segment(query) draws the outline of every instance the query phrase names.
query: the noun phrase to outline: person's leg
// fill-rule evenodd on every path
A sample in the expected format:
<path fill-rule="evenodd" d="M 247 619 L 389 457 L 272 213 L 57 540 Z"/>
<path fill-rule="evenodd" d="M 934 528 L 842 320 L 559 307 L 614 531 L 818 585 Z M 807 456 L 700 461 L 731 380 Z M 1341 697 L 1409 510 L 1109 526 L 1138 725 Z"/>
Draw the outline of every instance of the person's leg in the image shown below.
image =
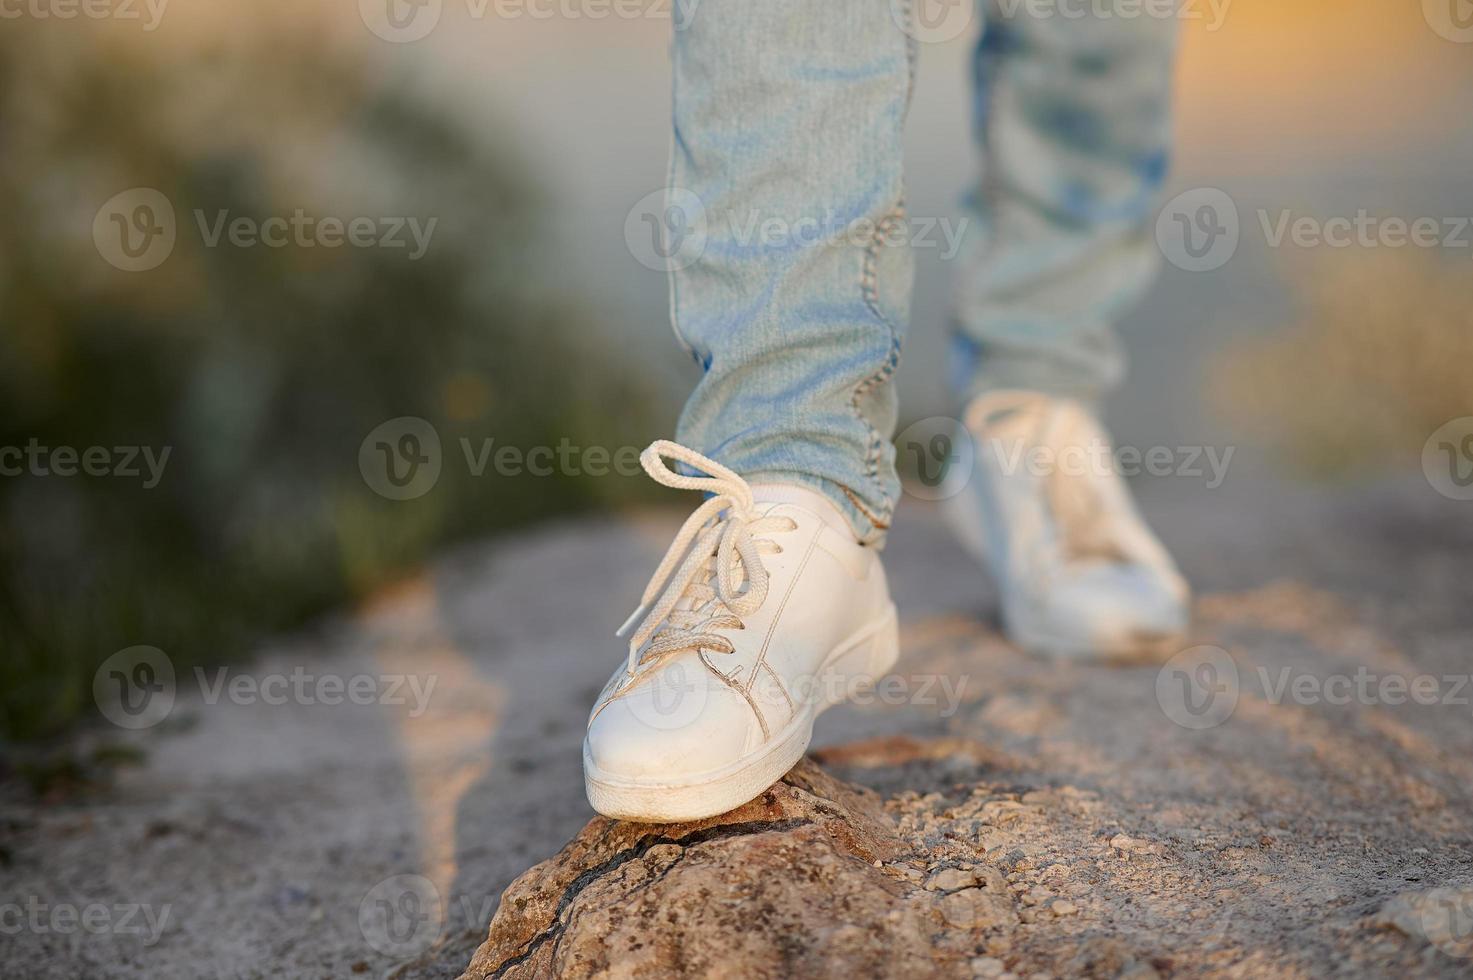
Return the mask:
<path fill-rule="evenodd" d="M 970 218 L 957 283 L 954 342 L 956 383 L 966 398 L 996 389 L 1028 389 L 1093 403 L 1122 379 L 1125 364 L 1113 326 L 1151 284 L 1160 260 L 1147 224 L 1165 175 L 1170 145 L 1170 92 L 1177 28 L 1175 17 L 1062 17 L 1063 4 L 1046 16 L 1028 16 L 1029 5 L 1015 6 L 1011 17 L 990 2 L 975 59 L 975 127 L 983 155 L 982 179 L 969 201 Z"/>
<path fill-rule="evenodd" d="M 957 288 L 954 381 L 964 400 L 963 420 L 977 451 L 973 479 L 949 502 L 948 513 L 998 583 L 1005 626 L 1019 644 L 1051 655 L 1125 657 L 1166 652 L 1180 642 L 1188 616 L 1188 588 L 1165 550 L 1137 513 L 1128 489 L 1113 466 L 1110 441 L 1097 419 L 1100 398 L 1123 377 L 1124 362 L 1113 324 L 1148 288 L 1159 261 L 1147 223 L 1164 176 L 1169 145 L 1169 99 L 1176 26 L 1174 17 L 1066 16 L 1064 5 L 1030 17 L 1026 3 L 1009 16 L 993 4 L 976 54 L 977 130 L 983 146 L 983 177 L 971 201 L 972 215 Z"/>
<path fill-rule="evenodd" d="M 705 214 L 684 216 L 704 231 L 704 245 L 673 261 L 671 307 L 675 330 L 704 371 L 681 416 L 676 439 L 755 481 L 793 482 L 811 486 L 831 496 L 864 539 L 876 539 L 888 525 L 899 488 L 890 439 L 897 415 L 893 378 L 909 308 L 912 268 L 903 230 L 902 133 L 911 84 L 913 50 L 889 0 L 701 0 L 684 11 L 674 44 L 674 129 L 670 203 Z"/>
<path fill-rule="evenodd" d="M 877 552 L 898 491 L 890 436 L 897 411 L 892 383 L 912 284 L 902 218 L 901 135 L 910 90 L 911 47 L 887 0 L 701 0 L 679 10 L 674 56 L 675 128 L 667 219 L 672 219 L 671 296 L 673 324 L 705 373 L 681 417 L 677 442 L 656 442 L 640 459 L 655 481 L 708 495 L 680 530 L 627 625 L 626 662 L 610 679 L 593 710 L 583 746 L 585 783 L 591 805 L 608 816 L 647 820 L 686 820 L 720 814 L 757 796 L 803 756 L 817 714 L 860 681 L 887 673 L 898 653 L 896 615 Z"/>

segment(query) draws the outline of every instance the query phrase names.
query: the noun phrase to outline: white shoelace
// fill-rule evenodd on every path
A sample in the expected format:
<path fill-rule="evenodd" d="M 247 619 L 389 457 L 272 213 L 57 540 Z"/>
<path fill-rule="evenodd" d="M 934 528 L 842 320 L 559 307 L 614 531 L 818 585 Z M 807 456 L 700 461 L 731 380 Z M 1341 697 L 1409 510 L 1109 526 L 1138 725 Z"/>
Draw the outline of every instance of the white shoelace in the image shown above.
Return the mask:
<path fill-rule="evenodd" d="M 644 470 L 656 481 L 672 488 L 701 490 L 712 495 L 687 518 L 647 585 L 638 607 L 615 635 L 622 637 L 637 620 L 641 624 L 629 639 L 628 672 L 632 677 L 640 666 L 684 650 L 701 649 L 728 654 L 735 650 L 730 640 L 714 630 L 744 628 L 742 617 L 758 610 L 766 597 L 770 579 L 760 555 L 780 553 L 780 545 L 759 535 L 796 528 L 796 522 L 786 517 L 765 517 L 757 514 L 751 488 L 740 475 L 697 452 L 673 442 L 662 439 L 651 444 L 639 457 Z M 666 457 L 710 475 L 687 477 L 666 466 Z"/>

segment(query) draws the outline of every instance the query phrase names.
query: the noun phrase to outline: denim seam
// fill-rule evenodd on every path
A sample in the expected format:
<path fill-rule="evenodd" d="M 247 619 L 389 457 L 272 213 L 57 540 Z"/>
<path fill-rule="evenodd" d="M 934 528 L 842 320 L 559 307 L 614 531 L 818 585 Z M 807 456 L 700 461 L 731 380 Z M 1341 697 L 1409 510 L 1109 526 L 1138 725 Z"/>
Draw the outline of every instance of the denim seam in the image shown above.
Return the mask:
<path fill-rule="evenodd" d="M 885 501 L 880 518 L 887 520 L 893 510 L 893 503 L 887 497 L 879 477 L 879 464 L 883 449 L 883 436 L 865 416 L 860 406 L 860 400 L 873 388 L 891 379 L 898 364 L 900 346 L 898 326 L 880 309 L 879 300 L 877 263 L 884 240 L 895 222 L 903 220 L 904 206 L 902 197 L 877 224 L 865 252 L 860 284 L 862 295 L 866 305 L 878 320 L 886 326 L 890 336 L 890 344 L 884 360 L 879 369 L 858 384 L 851 395 L 851 407 L 856 417 L 867 429 L 869 436 L 869 447 L 866 458 L 866 473 L 880 499 Z"/>
<path fill-rule="evenodd" d="M 871 524 L 874 531 L 886 531 L 890 528 L 889 515 L 878 515 L 872 512 L 855 492 L 846 486 L 838 483 L 838 486 L 853 507 Z M 871 535 L 862 535 L 867 539 Z"/>
<path fill-rule="evenodd" d="M 874 514 L 847 486 L 842 488 L 853 505 L 879 529 L 888 527 L 895 505 L 885 492 L 879 473 L 884 437 L 865 416 L 859 402 L 867 392 L 890 379 L 898 366 L 900 351 L 900 332 L 897 324 L 880 308 L 877 267 L 880 251 L 889 232 L 896 222 L 903 222 L 905 214 L 903 189 L 894 205 L 878 223 L 866 248 L 861 270 L 860 288 L 865 303 L 874 316 L 885 325 L 890 335 L 890 344 L 883 363 L 878 370 L 857 385 L 851 397 L 851 410 L 869 433 L 869 446 L 866 458 L 866 473 L 878 497 L 884 504 L 879 515 Z M 907 110 L 913 93 L 916 70 L 916 46 L 911 30 L 902 30 L 906 54 L 906 104 Z M 902 15 L 906 26 L 913 25 L 913 0 L 903 0 Z"/>

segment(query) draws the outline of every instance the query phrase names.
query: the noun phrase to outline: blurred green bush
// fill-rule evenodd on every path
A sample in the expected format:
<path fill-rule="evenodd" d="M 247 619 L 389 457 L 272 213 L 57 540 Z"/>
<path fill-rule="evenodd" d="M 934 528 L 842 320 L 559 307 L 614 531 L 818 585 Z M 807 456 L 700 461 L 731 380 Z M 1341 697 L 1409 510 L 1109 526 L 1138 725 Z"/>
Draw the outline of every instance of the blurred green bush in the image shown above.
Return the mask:
<path fill-rule="evenodd" d="M 474 133 L 362 53 L 311 31 L 283 31 L 214 42 L 117 41 L 78 22 L 7 21 L 0 46 L 0 447 L 143 447 L 170 454 L 158 486 L 120 476 L 4 475 L 0 481 L 0 736 L 11 742 L 56 732 L 89 712 L 95 666 L 119 648 L 145 643 L 165 650 L 179 667 L 240 657 L 253 642 L 402 573 L 444 542 L 641 492 L 639 479 L 474 476 L 460 454 L 459 437 L 520 446 L 640 443 L 651 399 L 596 330 L 591 311 L 572 299 L 539 233 L 538 197 L 506 146 L 508 133 Z M 313 216 L 437 219 L 430 247 L 417 261 L 404 248 L 208 245 L 196 218 L 291 216 L 299 210 Z M 385 419 L 420 415 L 437 427 L 445 453 L 440 482 L 422 497 L 394 502 L 373 492 L 358 471 L 359 444 Z M 175 209 L 178 238 L 166 261 L 150 271 L 126 272 L 108 263 L 92 238 L 94 216 L 114 194 L 137 186 L 157 189 Z"/>

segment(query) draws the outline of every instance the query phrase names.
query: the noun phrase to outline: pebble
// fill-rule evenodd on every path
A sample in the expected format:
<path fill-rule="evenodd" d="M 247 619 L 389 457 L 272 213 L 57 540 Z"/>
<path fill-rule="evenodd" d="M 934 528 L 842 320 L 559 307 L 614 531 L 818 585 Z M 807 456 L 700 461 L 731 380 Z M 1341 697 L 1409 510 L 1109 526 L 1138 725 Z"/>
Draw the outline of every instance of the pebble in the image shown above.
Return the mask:
<path fill-rule="evenodd" d="M 1001 960 L 991 957 L 976 957 L 969 962 L 973 975 L 977 977 L 999 977 L 1004 971 L 1005 967 Z"/>
<path fill-rule="evenodd" d="M 974 886 L 978 882 L 974 873 L 957 868 L 947 868 L 934 872 L 924 886 L 927 891 L 953 891 Z"/>
<path fill-rule="evenodd" d="M 1070 901 L 1066 899 L 1056 899 L 1048 905 L 1049 910 L 1056 916 L 1061 917 L 1075 914 L 1077 910 L 1076 906 Z"/>
<path fill-rule="evenodd" d="M 995 826 L 1000 826 L 1023 817 L 1028 810 L 1021 804 L 1016 802 L 1004 800 L 986 802 L 981 809 L 981 817 Z"/>
<path fill-rule="evenodd" d="M 1022 896 L 1022 901 L 1027 905 L 1041 905 L 1056 897 L 1051 891 L 1040 886 L 1035 886 Z"/>
<path fill-rule="evenodd" d="M 1141 839 L 1131 837 L 1122 833 L 1114 836 L 1110 841 L 1110 846 L 1117 850 L 1132 852 L 1145 852 L 1151 850 L 1153 846 L 1151 842 Z"/>

